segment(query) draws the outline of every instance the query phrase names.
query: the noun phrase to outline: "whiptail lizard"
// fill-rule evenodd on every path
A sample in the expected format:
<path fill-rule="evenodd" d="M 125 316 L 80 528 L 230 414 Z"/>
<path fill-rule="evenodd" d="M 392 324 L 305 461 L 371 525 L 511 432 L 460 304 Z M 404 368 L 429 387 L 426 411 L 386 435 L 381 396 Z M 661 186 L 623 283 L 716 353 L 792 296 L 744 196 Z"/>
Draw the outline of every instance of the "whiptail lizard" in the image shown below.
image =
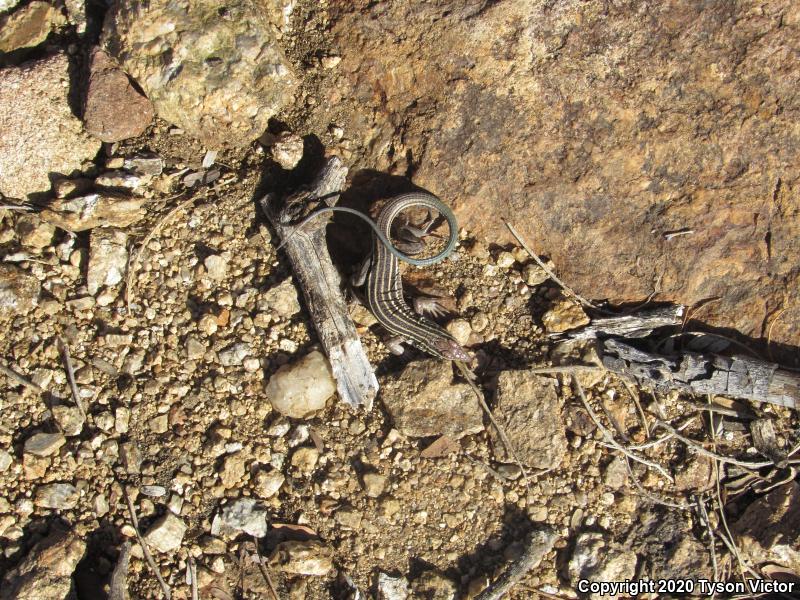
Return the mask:
<path fill-rule="evenodd" d="M 333 212 L 344 212 L 358 216 L 373 229 L 374 234 L 370 268 L 366 280 L 366 299 L 369 308 L 379 323 L 392 333 L 434 356 L 456 361 L 471 361 L 470 356 L 446 330 L 434 322 L 414 312 L 404 299 L 399 266 L 399 260 L 418 266 L 430 265 L 441 261 L 451 254 L 455 247 L 458 237 L 457 221 L 451 209 L 435 196 L 421 192 L 411 192 L 391 198 L 380 213 L 376 223 L 363 213 L 350 208 L 333 206 L 321 208 L 304 219 L 298 226 L 302 228 L 306 223 L 322 214 Z M 448 222 L 449 232 L 447 244 L 441 252 L 429 258 L 414 258 L 397 250 L 390 240 L 392 224 L 399 214 L 407 208 L 423 207 L 436 210 Z"/>

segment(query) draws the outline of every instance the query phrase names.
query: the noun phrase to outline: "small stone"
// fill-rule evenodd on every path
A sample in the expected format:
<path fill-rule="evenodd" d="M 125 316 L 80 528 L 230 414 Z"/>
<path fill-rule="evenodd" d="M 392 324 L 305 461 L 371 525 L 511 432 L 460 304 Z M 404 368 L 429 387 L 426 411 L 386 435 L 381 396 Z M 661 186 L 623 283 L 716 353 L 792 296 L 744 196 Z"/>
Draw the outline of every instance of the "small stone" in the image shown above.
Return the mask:
<path fill-rule="evenodd" d="M 289 318 L 296 314 L 300 311 L 300 304 L 296 289 L 291 278 L 287 278 L 282 282 L 264 293 L 259 303 L 259 306 L 272 311 L 282 318 Z"/>
<path fill-rule="evenodd" d="M 320 351 L 312 351 L 300 360 L 282 367 L 271 377 L 267 385 L 266 393 L 274 409 L 283 415 L 294 418 L 306 418 L 325 407 L 326 401 L 336 392 L 336 387 L 328 361 Z"/>
<path fill-rule="evenodd" d="M 16 266 L 7 264 L 0 264 L 0 315 L 26 315 L 37 305 L 40 291 L 40 285 L 37 279 Z"/>
<path fill-rule="evenodd" d="M 313 447 L 301 447 L 294 452 L 291 458 L 291 463 L 300 473 L 309 474 L 313 472 L 319 459 L 319 451 Z"/>
<path fill-rule="evenodd" d="M 363 516 L 360 512 L 350 507 L 345 507 L 340 509 L 335 513 L 334 517 L 337 523 L 345 529 L 356 531 L 360 530 Z"/>
<path fill-rule="evenodd" d="M 343 59 L 339 56 L 335 55 L 328 55 L 321 58 L 320 62 L 322 67 L 327 70 L 335 68 L 341 61 Z"/>
<path fill-rule="evenodd" d="M 568 565 L 568 571 L 572 585 L 577 586 L 580 580 L 585 579 L 592 581 L 623 581 L 634 577 L 637 561 L 636 554 L 629 550 L 625 550 L 612 543 L 606 541 L 601 533 L 583 533 L 578 536 L 573 553 Z M 602 598 L 601 594 L 592 594 L 591 598 Z"/>
<path fill-rule="evenodd" d="M 81 434 L 85 421 L 82 411 L 76 406 L 70 406 L 61 405 L 52 407 L 53 417 L 63 432 L 65 436 L 77 436 Z"/>
<path fill-rule="evenodd" d="M 129 441 L 120 445 L 120 458 L 123 466 L 128 474 L 138 474 L 140 471 L 140 467 L 143 459 L 141 452 L 135 442 Z"/>
<path fill-rule="evenodd" d="M 483 311 L 477 313 L 472 317 L 470 321 L 470 325 L 473 331 L 477 333 L 480 333 L 486 330 L 489 324 L 489 318 Z"/>
<path fill-rule="evenodd" d="M 246 469 L 245 470 L 246 457 L 244 453 L 238 452 L 227 456 L 223 460 L 222 467 L 220 473 L 220 479 L 223 486 L 227 489 L 235 487 L 244 477 Z"/>
<path fill-rule="evenodd" d="M 155 522 L 151 526 L 143 536 L 148 545 L 163 553 L 171 552 L 180 548 L 187 526 L 182 520 L 171 512 L 167 512 L 166 514 Z"/>
<path fill-rule="evenodd" d="M 439 572 L 434 570 L 429 570 L 423 572 L 418 578 L 413 581 L 412 586 L 415 597 L 423 598 L 427 598 L 431 600 L 455 600 L 457 588 L 453 582 Z"/>
<path fill-rule="evenodd" d="M 382 399 L 396 429 L 405 436 L 414 437 L 425 437 L 446 435 L 453 439 L 459 439 L 463 436 L 480 432 L 484 429 L 483 414 L 473 391 L 468 384 L 453 383 L 453 373 L 450 363 L 434 359 L 414 361 L 406 367 L 398 378 L 385 384 Z"/>
<path fill-rule="evenodd" d="M 24 453 L 39 457 L 44 457 L 49 456 L 57 452 L 66 442 L 64 435 L 60 433 L 37 433 L 28 438 L 25 442 L 24 447 Z"/>
<path fill-rule="evenodd" d="M 51 244 L 55 232 L 55 228 L 52 224 L 42 221 L 38 215 L 34 214 L 26 214 L 18 217 L 15 227 L 16 234 L 21 244 L 26 247 L 36 251 L 39 251 Z"/>
<path fill-rule="evenodd" d="M 303 157 L 304 143 L 303 139 L 299 135 L 289 132 L 285 132 L 278 136 L 277 140 L 274 141 L 271 148 L 273 158 L 283 169 L 290 170 L 294 168 L 300 161 Z"/>
<path fill-rule="evenodd" d="M 251 373 L 259 371 L 261 367 L 261 361 L 257 358 L 251 357 L 244 360 L 242 364 L 245 371 Z"/>
<path fill-rule="evenodd" d="M 84 110 L 84 120 L 88 133 L 105 142 L 115 142 L 137 136 L 144 132 L 153 119 L 154 111 L 152 103 L 134 87 L 128 77 L 104 51 L 95 47 L 91 52 L 89 80 Z"/>
<path fill-rule="evenodd" d="M 11 465 L 13 461 L 13 457 L 11 455 L 8 451 L 4 449 L 0 449 L 0 473 L 7 471 Z"/>
<path fill-rule="evenodd" d="M 393 577 L 383 572 L 379 572 L 377 578 L 377 584 L 378 600 L 408 600 L 410 593 L 409 584 L 408 580 L 401 576 Z"/>
<path fill-rule="evenodd" d="M 77 504 L 79 497 L 79 493 L 76 487 L 68 483 L 53 483 L 39 486 L 36 490 L 34 498 L 34 504 L 40 507 L 54 509 L 61 509 L 65 510 L 74 508 Z"/>
<path fill-rule="evenodd" d="M 95 426 L 102 431 L 107 433 L 113 430 L 114 426 L 114 417 L 109 411 L 105 411 L 94 415 L 93 419 Z"/>
<path fill-rule="evenodd" d="M 606 467 L 604 474 L 604 481 L 605 485 L 614 490 L 619 490 L 624 486 L 628 478 L 628 470 L 626 464 L 626 460 L 622 457 L 617 456 L 613 458 Z"/>
<path fill-rule="evenodd" d="M 545 270 L 541 268 L 538 264 L 530 263 L 523 268 L 522 275 L 523 280 L 528 286 L 535 287 L 540 285 L 548 280 L 549 276 Z"/>
<path fill-rule="evenodd" d="M 198 359 L 203 357 L 206 351 L 206 346 L 195 336 L 188 336 L 185 343 L 185 346 L 188 359 L 193 360 Z M 216 322 L 213 326 L 216 327 Z"/>
<path fill-rule="evenodd" d="M 243 532 L 258 538 L 264 537 L 267 532 L 267 510 L 253 498 L 240 498 L 224 507 L 218 515 L 213 519 L 211 531 L 212 535 L 223 535 L 231 538 Z"/>
<path fill-rule="evenodd" d="M 104 226 L 124 228 L 142 219 L 145 215 L 144 204 L 147 199 L 121 196 L 106 191 L 68 199 L 57 199 L 40 212 L 42 219 L 69 231 L 78 232 Z"/>
<path fill-rule="evenodd" d="M 581 307 L 581 306 L 570 300 L 564 299 L 555 303 L 552 308 L 545 313 L 542 317 L 542 321 L 548 333 L 557 333 L 567 331 L 588 324 L 590 320 Z"/>
<path fill-rule="evenodd" d="M 45 41 L 53 28 L 58 23 L 63 22 L 63 19 L 53 6 L 46 2 L 35 0 L 12 13 L 0 16 L 0 52 L 9 53 L 20 49 L 34 47 Z"/>
<path fill-rule="evenodd" d="M 467 345 L 472 332 L 472 328 L 469 322 L 464 319 L 454 319 L 447 324 L 446 329 L 456 340 L 461 346 Z"/>
<path fill-rule="evenodd" d="M 209 278 L 215 281 L 222 281 L 227 275 L 228 262 L 222 255 L 210 255 L 205 258 L 204 263 Z"/>
<path fill-rule="evenodd" d="M 363 475 L 362 479 L 365 492 L 369 497 L 376 498 L 380 496 L 385 490 L 388 481 L 387 477 L 378 473 L 374 473 L 370 472 Z"/>
<path fill-rule="evenodd" d="M 271 498 L 277 493 L 285 482 L 285 476 L 277 470 L 267 472 L 261 471 L 256 475 L 255 482 L 255 491 L 258 496 L 265 499 Z"/>
<path fill-rule="evenodd" d="M 129 408 L 124 407 L 118 407 L 115 412 L 115 418 L 114 427 L 116 432 L 120 434 L 124 434 L 128 432 L 131 413 Z"/>
<path fill-rule="evenodd" d="M 135 190 L 145 185 L 153 179 L 149 176 L 144 176 L 128 172 L 124 170 L 111 170 L 100 174 L 95 180 L 95 185 L 102 188 L 124 190 Z"/>
<path fill-rule="evenodd" d="M 249 344 L 243 343 L 236 343 L 218 352 L 218 356 L 221 364 L 226 367 L 237 366 L 241 365 L 244 359 L 252 353 L 252 349 Z"/>
<path fill-rule="evenodd" d="M 199 320 L 198 325 L 198 329 L 202 332 L 207 335 L 213 335 L 217 331 L 218 327 L 217 320 L 215 316 L 210 314 L 206 314 Z"/>
<path fill-rule="evenodd" d="M 510 252 L 504 251 L 499 254 L 496 260 L 496 265 L 501 268 L 506 269 L 510 268 L 515 263 L 515 259 L 514 255 Z"/>
<path fill-rule="evenodd" d="M 313 540 L 305 541 L 287 541 L 279 544 L 269 557 L 269 563 L 273 566 L 278 567 L 283 573 L 299 575 L 324 577 L 333 569 L 332 551 L 321 542 Z"/>
<path fill-rule="evenodd" d="M 168 431 L 168 414 L 163 414 L 155 417 L 149 420 L 148 425 L 150 429 L 153 433 L 164 433 Z"/>
<path fill-rule="evenodd" d="M 157 485 L 143 485 L 140 489 L 140 491 L 143 495 L 151 497 L 162 497 L 166 495 L 166 490 L 163 486 Z"/>

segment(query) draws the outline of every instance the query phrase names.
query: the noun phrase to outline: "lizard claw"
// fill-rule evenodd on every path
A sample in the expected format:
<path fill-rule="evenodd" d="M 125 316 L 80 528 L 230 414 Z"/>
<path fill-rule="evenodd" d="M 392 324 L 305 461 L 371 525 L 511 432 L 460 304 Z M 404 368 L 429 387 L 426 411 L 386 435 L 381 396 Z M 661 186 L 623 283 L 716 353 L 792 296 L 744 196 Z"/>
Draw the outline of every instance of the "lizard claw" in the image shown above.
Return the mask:
<path fill-rule="evenodd" d="M 428 297 L 422 296 L 413 299 L 414 311 L 421 315 L 428 314 L 437 317 L 441 317 L 450 313 L 450 311 L 442 305 L 436 297 Z"/>

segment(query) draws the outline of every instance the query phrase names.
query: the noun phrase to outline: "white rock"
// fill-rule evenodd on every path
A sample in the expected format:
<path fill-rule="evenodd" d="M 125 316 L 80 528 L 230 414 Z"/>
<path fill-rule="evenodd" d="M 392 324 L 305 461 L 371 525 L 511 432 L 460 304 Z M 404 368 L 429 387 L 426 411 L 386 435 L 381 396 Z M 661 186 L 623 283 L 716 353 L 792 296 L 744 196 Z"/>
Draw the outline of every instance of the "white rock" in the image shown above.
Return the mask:
<path fill-rule="evenodd" d="M 160 552 L 165 553 L 174 551 L 180 548 L 187 526 L 181 519 L 171 512 L 167 512 L 164 516 L 157 520 L 147 531 L 144 536 L 145 541 L 152 547 Z"/>
<path fill-rule="evenodd" d="M 253 353 L 251 347 L 246 343 L 236 343 L 218 352 L 218 356 L 221 364 L 226 367 L 233 366 L 238 366 L 242 364 L 244 359 Z"/>
<path fill-rule="evenodd" d="M 34 504 L 39 507 L 55 509 L 70 509 L 76 507 L 79 497 L 79 493 L 76 487 L 68 483 L 51 483 L 53 484 L 42 485 L 37 488 L 34 498 Z"/>
<path fill-rule="evenodd" d="M 277 470 L 267 472 L 261 471 L 256 475 L 255 482 L 255 491 L 258 496 L 265 499 L 270 498 L 277 493 L 285 482 L 285 476 Z"/>
<path fill-rule="evenodd" d="M 4 449 L 0 449 L 0 473 L 5 472 L 11 465 L 13 461 L 13 458 L 9 452 Z"/>
<path fill-rule="evenodd" d="M 266 391 L 274 409 L 283 415 L 294 418 L 304 418 L 323 408 L 328 400 L 336 391 L 336 387 L 328 361 L 320 351 L 313 351 L 298 361 L 281 367 L 270 379 Z"/>
<path fill-rule="evenodd" d="M 234 537 L 242 531 L 259 539 L 267 534 L 267 510 L 254 499 L 250 498 L 241 498 L 224 507 L 220 513 L 216 515 L 212 523 L 211 533 L 215 536 L 222 535 Z"/>
<path fill-rule="evenodd" d="M 90 252 L 87 276 L 87 287 L 90 294 L 95 295 L 102 286 L 113 286 L 122 281 L 126 271 L 128 260 L 127 242 L 128 238 L 127 233 L 119 229 L 99 227 L 92 229 L 90 239 Z"/>
<path fill-rule="evenodd" d="M 101 517 L 109 512 L 109 505 L 107 500 L 104 494 L 98 494 L 93 501 L 93 511 L 97 517 Z"/>
<path fill-rule="evenodd" d="M 287 278 L 282 282 L 264 293 L 259 303 L 259 307 L 270 310 L 283 318 L 289 318 L 300 311 L 300 305 L 296 289 L 291 278 Z"/>
<path fill-rule="evenodd" d="M 287 132 L 279 136 L 272 146 L 272 155 L 274 160 L 284 169 L 291 170 L 299 163 L 303 156 L 304 143 L 302 138 L 296 134 Z"/>
<path fill-rule="evenodd" d="M 204 263 L 209 278 L 215 281 L 221 281 L 226 277 L 227 273 L 228 262 L 222 255 L 210 255 L 204 259 Z"/>
<path fill-rule="evenodd" d="M 408 600 L 410 593 L 408 581 L 403 577 L 392 577 L 385 573 L 379 572 L 377 578 L 377 584 L 378 600 Z"/>

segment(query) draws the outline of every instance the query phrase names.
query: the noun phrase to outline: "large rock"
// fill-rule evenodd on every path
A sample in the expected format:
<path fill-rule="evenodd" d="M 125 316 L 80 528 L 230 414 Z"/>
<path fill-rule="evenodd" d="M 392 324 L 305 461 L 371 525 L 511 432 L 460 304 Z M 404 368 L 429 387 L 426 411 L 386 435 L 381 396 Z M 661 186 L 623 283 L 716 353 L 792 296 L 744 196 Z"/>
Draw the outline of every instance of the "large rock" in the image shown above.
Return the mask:
<path fill-rule="evenodd" d="M 428 359 L 414 362 L 407 366 L 396 380 L 387 381 L 382 393 L 382 401 L 391 418 L 393 425 L 404 435 L 412 437 L 423 437 L 445 435 L 455 439 L 484 430 L 482 410 L 474 393 L 469 384 L 453 382 L 453 370 L 450 362 L 437 359 Z"/>
<path fill-rule="evenodd" d="M 103 50 L 97 48 L 92 51 L 89 82 L 84 109 L 84 119 L 87 131 L 92 135 L 105 142 L 114 142 L 137 136 L 143 133 L 154 117 L 154 110 L 151 102 L 140 93 L 131 83 L 127 76 Z"/>
<path fill-rule="evenodd" d="M 191 2 L 187 0 L 156 0 L 144 3 L 133 0 L 123 0 L 116 3 L 107 17 L 103 43 L 125 70 L 137 81 L 154 105 L 159 116 L 179 126 L 209 145 L 245 145 L 263 133 L 269 120 L 282 108 L 293 101 L 297 80 L 275 39 L 269 13 L 277 8 L 242 0 L 224 4 L 210 0 Z"/>
<path fill-rule="evenodd" d="M 749 3 L 634 0 L 611 6 L 602 0 L 413 2 L 362 0 L 336 3 L 331 15 L 332 43 L 343 58 L 323 86 L 312 121 L 314 130 L 325 139 L 331 122 L 343 129 L 351 167 L 415 173 L 415 183 L 431 190 L 455 206 L 462 224 L 488 241 L 511 241 L 500 217 L 508 217 L 539 251 L 551 256 L 564 280 L 584 295 L 616 301 L 642 299 L 657 290 L 656 299 L 692 303 L 716 297 L 697 317 L 759 337 L 768 316 L 783 302 L 785 290 L 800 286 L 799 150 L 800 75 L 794 50 L 800 39 L 800 4 L 792 0 L 776 0 L 756 10 Z M 800 309 L 795 304 L 772 330 L 772 342 L 800 343 Z M 691 230 L 674 238 L 664 234 Z"/>
<path fill-rule="evenodd" d="M 59 54 L 47 58 L 0 70 L 0 144 L 0 193 L 12 197 L 23 198 L 29 194 L 45 192 L 51 189 L 51 178 L 59 174 L 68 175 L 81 168 L 82 163 L 94 158 L 102 143 L 87 135 L 80 120 L 73 115 L 68 102 L 69 85 L 68 62 L 66 56 Z"/>
<path fill-rule="evenodd" d="M 796 573 L 800 572 L 800 485 L 793 481 L 778 487 L 752 503 L 734 525 L 733 530 L 741 549 L 755 561 L 762 562 L 778 563 L 790 569 Z"/>
<path fill-rule="evenodd" d="M 53 6 L 40 0 L 35 0 L 11 14 L 0 16 L 0 52 L 6 53 L 25 48 L 36 46 L 45 41 L 54 25 L 63 22 L 63 18 Z"/>
<path fill-rule="evenodd" d="M 504 429 L 515 452 L 522 462 L 532 467 L 544 469 L 557 468 L 561 463 L 566 452 L 567 444 L 563 421 L 561 417 L 561 405 L 556 393 L 553 379 L 525 371 L 506 371 L 499 375 L 496 392 L 495 418 Z M 500 461 L 513 462 L 513 457 L 509 456 L 503 443 L 493 427 L 491 432 L 495 453 Z"/>
<path fill-rule="evenodd" d="M 40 214 L 43 220 L 68 231 L 78 232 L 102 226 L 111 227 L 125 227 L 143 218 L 145 214 L 144 206 L 147 201 L 143 198 L 127 197 L 106 192 L 102 193 L 94 193 L 76 198 L 58 199 L 51 203 L 47 209 L 43 210 Z"/>
<path fill-rule="evenodd" d="M 68 597 L 73 589 L 72 574 L 84 554 L 86 546 L 85 541 L 72 532 L 56 531 L 36 545 L 15 569 L 8 572 L 0 587 L 0 600 L 63 600 Z"/>
<path fill-rule="evenodd" d="M 41 287 L 39 281 L 33 276 L 16 266 L 3 263 L 0 267 L 0 315 L 24 315 L 31 311 L 38 303 L 38 299 Z"/>

